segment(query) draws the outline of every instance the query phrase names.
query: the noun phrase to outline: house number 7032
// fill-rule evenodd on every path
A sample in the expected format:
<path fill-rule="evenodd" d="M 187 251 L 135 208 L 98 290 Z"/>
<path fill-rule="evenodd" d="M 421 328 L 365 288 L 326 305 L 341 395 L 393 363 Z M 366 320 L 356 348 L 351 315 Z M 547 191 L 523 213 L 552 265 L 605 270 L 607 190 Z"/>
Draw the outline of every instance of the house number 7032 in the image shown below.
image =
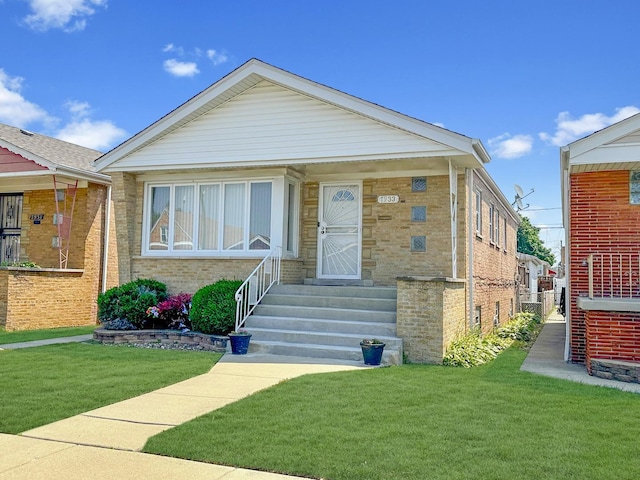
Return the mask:
<path fill-rule="evenodd" d="M 397 195 L 380 195 L 382 196 L 378 196 L 377 203 L 382 204 L 388 204 L 399 203 L 399 196 Z"/>

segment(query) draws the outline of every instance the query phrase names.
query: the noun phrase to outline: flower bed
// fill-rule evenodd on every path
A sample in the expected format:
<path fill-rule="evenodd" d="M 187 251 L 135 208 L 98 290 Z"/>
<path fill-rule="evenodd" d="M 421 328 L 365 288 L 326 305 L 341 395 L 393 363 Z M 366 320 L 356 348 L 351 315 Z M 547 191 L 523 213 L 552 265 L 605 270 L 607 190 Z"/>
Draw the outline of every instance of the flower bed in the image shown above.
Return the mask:
<path fill-rule="evenodd" d="M 197 346 L 204 350 L 224 353 L 227 349 L 228 336 L 211 335 L 197 332 L 182 332 L 178 330 L 156 330 L 152 329 L 138 330 L 108 330 L 103 328 L 99 328 L 94 331 L 94 340 L 107 344 L 150 344 L 154 343 L 168 345 L 184 345 Z"/>

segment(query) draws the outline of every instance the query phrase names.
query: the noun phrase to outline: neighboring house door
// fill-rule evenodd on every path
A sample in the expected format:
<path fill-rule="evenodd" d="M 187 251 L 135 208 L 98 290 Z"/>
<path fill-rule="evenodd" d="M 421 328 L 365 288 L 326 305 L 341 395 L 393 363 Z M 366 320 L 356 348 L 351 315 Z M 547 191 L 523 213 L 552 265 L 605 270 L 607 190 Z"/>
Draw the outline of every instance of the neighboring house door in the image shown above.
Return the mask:
<path fill-rule="evenodd" d="M 0 195 L 0 262 L 5 263 L 11 263 L 20 261 L 20 244 L 21 222 L 23 197 L 22 194 L 13 194 L 9 195 Z"/>
<path fill-rule="evenodd" d="M 361 184 L 353 182 L 351 183 L 342 183 L 320 184 L 318 236 L 318 265 L 317 274 L 318 278 L 351 279 L 360 279 L 361 269 L 361 213 L 362 209 Z"/>

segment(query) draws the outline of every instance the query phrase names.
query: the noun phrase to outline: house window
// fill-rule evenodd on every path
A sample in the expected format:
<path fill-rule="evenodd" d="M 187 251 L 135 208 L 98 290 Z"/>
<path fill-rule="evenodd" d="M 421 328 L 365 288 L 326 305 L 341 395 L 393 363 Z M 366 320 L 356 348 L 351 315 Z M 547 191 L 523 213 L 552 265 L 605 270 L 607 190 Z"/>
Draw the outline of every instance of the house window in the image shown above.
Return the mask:
<path fill-rule="evenodd" d="M 630 171 L 630 203 L 634 205 L 640 205 L 640 171 Z"/>
<path fill-rule="evenodd" d="M 287 187 L 287 191 L 285 201 L 285 209 L 286 213 L 285 226 L 285 251 L 295 255 L 297 252 L 297 245 L 298 227 L 297 223 L 298 215 L 297 204 L 298 188 L 296 184 L 292 183 L 286 183 Z"/>
<path fill-rule="evenodd" d="M 494 223 L 495 207 L 493 203 L 490 204 L 489 213 L 489 234 L 491 244 L 496 242 L 495 236 L 494 225 Z"/>
<path fill-rule="evenodd" d="M 427 214 L 426 210 L 426 206 L 412 206 L 411 209 L 411 221 L 414 222 L 426 222 L 426 218 Z"/>
<path fill-rule="evenodd" d="M 504 239 L 503 248 L 506 253 L 507 250 L 508 241 L 507 230 L 507 220 L 506 216 L 503 220 L 503 233 Z"/>
<path fill-rule="evenodd" d="M 495 231 L 494 234 L 494 241 L 498 246 L 500 242 L 500 214 L 498 209 L 494 207 L 495 218 L 493 223 Z"/>
<path fill-rule="evenodd" d="M 477 190 L 475 192 L 475 230 L 477 235 L 480 236 L 482 235 L 482 195 L 481 191 Z"/>
<path fill-rule="evenodd" d="M 474 327 L 481 327 L 481 316 L 482 310 L 481 306 L 475 306 L 474 319 Z"/>
<path fill-rule="evenodd" d="M 182 185 L 178 184 L 160 185 L 149 185 L 147 192 L 146 215 L 146 250 L 152 252 L 209 252 L 230 251 L 245 252 L 271 249 L 271 216 L 272 182 L 256 181 Z"/>
<path fill-rule="evenodd" d="M 423 192 L 427 190 L 427 182 L 426 177 L 413 177 L 412 180 L 412 192 Z"/>
<path fill-rule="evenodd" d="M 500 303 L 499 301 L 495 303 L 494 325 L 495 326 L 499 326 L 500 324 Z"/>
<path fill-rule="evenodd" d="M 426 250 L 426 236 L 412 236 L 411 239 L 411 251 L 416 252 L 425 252 Z"/>

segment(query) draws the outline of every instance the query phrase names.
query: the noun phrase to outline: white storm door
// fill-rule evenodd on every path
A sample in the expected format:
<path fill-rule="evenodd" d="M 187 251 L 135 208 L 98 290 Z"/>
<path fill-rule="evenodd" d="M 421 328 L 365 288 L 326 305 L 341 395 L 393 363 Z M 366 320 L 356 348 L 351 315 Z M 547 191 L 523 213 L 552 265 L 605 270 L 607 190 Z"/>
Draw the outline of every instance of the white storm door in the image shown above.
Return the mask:
<path fill-rule="evenodd" d="M 320 184 L 318 235 L 318 263 L 317 274 L 318 278 L 349 279 L 360 279 L 361 269 L 361 184 L 354 182 L 344 183 Z"/>

